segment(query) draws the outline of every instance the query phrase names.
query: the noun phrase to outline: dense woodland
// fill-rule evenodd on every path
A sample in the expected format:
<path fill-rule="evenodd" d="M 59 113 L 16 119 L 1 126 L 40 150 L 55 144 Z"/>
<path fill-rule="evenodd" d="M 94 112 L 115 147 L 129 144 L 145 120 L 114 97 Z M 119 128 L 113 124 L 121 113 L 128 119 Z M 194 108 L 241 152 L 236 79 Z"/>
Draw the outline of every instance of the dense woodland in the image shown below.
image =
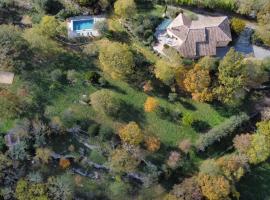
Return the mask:
<path fill-rule="evenodd" d="M 178 52 L 169 46 L 165 48 L 166 57 L 159 55 L 152 50 L 155 29 L 162 21 L 164 17 L 173 18 L 180 12 L 185 12 L 191 19 L 196 19 L 196 13 L 191 10 L 202 10 L 219 12 L 229 14 L 234 40 L 243 30 L 247 22 L 257 24 L 253 34 L 252 42 L 270 48 L 270 1 L 266 0 L 97 0 L 0 0 L 0 71 L 15 72 L 15 79 L 12 85 L 0 84 L 0 198 L 6 200 L 60 200 L 79 199 L 198 200 L 208 199 L 213 200 L 244 199 L 261 200 L 269 198 L 270 162 L 270 123 L 269 86 L 270 58 L 262 60 L 245 56 L 231 48 L 224 58 L 208 57 L 192 60 L 181 57 Z M 71 16 L 101 14 L 106 16 L 107 21 L 94 24 L 101 34 L 99 38 L 85 38 L 67 39 L 66 19 Z"/>

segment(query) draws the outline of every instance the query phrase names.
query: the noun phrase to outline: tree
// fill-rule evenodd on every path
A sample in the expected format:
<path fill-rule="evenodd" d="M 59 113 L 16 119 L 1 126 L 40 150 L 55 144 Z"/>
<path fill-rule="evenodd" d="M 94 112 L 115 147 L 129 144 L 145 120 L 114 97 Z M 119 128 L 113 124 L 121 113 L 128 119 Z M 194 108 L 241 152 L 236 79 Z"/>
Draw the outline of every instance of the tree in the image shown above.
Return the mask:
<path fill-rule="evenodd" d="M 51 200 L 71 200 L 73 196 L 73 186 L 71 185 L 71 181 L 68 177 L 64 176 L 59 176 L 55 177 L 49 177 L 48 182 L 48 195 Z"/>
<path fill-rule="evenodd" d="M 245 21 L 242 20 L 238 18 L 233 17 L 235 18 L 232 18 L 231 23 L 231 27 L 233 31 L 237 34 L 239 34 L 245 29 L 246 25 Z"/>
<path fill-rule="evenodd" d="M 20 179 L 17 183 L 16 187 L 16 191 L 15 193 L 16 199 L 21 200 L 49 200 L 47 193 L 47 189 L 45 184 L 39 183 L 29 183 L 25 180 L 24 179 Z"/>
<path fill-rule="evenodd" d="M 37 148 L 36 150 L 36 154 L 35 159 L 42 162 L 42 163 L 47 164 L 48 164 L 51 158 L 51 153 L 53 152 L 49 149 L 47 148 Z"/>
<path fill-rule="evenodd" d="M 117 0 L 114 5 L 114 9 L 116 14 L 124 18 L 126 18 L 134 15 L 136 11 L 136 5 L 134 1 L 135 0 Z"/>
<path fill-rule="evenodd" d="M 69 160 L 70 159 L 67 159 L 63 157 L 61 158 L 60 158 L 59 162 L 59 166 L 63 169 L 67 169 L 70 165 L 71 164 Z"/>
<path fill-rule="evenodd" d="M 125 127 L 120 128 L 119 133 L 119 135 L 122 141 L 129 144 L 134 145 L 138 145 L 142 142 L 143 138 L 143 134 L 142 131 L 136 122 L 128 122 L 130 123 L 124 126 Z"/>
<path fill-rule="evenodd" d="M 205 174 L 199 174 L 198 179 L 197 179 L 200 186 L 203 194 L 207 199 L 212 200 L 227 200 L 230 193 L 230 183 L 222 176 L 212 176 Z"/>
<path fill-rule="evenodd" d="M 256 35 L 258 35 L 261 40 L 265 43 L 269 45 L 270 45 L 270 22 L 269 24 L 270 18 L 269 14 L 270 10 L 270 3 L 268 0 L 263 7 L 262 5 L 262 7 L 258 13 L 257 18 L 259 23 L 259 27 L 256 31 Z"/>
<path fill-rule="evenodd" d="M 135 170 L 138 165 L 140 161 L 127 151 L 128 150 L 117 148 L 119 149 L 115 149 L 111 154 L 110 161 L 110 167 L 116 172 L 121 172 L 119 173 L 128 172 L 132 172 Z"/>
<path fill-rule="evenodd" d="M 200 170 L 199 168 L 201 174 L 206 174 L 212 176 L 217 176 L 222 174 L 221 168 L 220 167 L 214 159 L 208 159 L 204 161 L 203 162 L 200 166 Z"/>
<path fill-rule="evenodd" d="M 218 77 L 218 81 L 219 85 L 215 90 L 216 95 L 219 100 L 224 103 L 230 105 L 238 105 L 245 96 L 246 92 L 244 89 L 245 83 L 246 80 L 244 75 L 243 74 L 243 70 L 244 66 L 242 62 L 243 61 L 243 57 L 240 52 L 236 52 L 232 47 L 230 50 L 223 59 L 220 63 L 219 67 L 218 68 L 219 72 Z"/>
<path fill-rule="evenodd" d="M 152 112 L 156 110 L 158 106 L 159 105 L 157 100 L 155 98 L 151 97 L 147 97 L 147 98 L 144 104 L 144 108 L 145 112 Z"/>
<path fill-rule="evenodd" d="M 178 145 L 179 149 L 186 154 L 188 153 L 192 145 L 191 141 L 189 139 L 185 139 L 181 141 L 180 141 Z"/>
<path fill-rule="evenodd" d="M 169 159 L 168 157 L 167 164 L 170 168 L 175 169 L 180 165 L 181 158 L 181 154 L 175 151 L 171 151 L 173 152 L 170 152 Z"/>
<path fill-rule="evenodd" d="M 191 177 L 193 178 L 187 178 L 181 183 L 173 186 L 173 190 L 170 193 L 175 196 L 180 200 L 202 200 L 203 198 L 202 192 L 195 177 Z"/>
<path fill-rule="evenodd" d="M 8 171 L 12 166 L 12 162 L 8 157 L 1 153 L 0 154 L 0 184 L 3 184 L 3 181 L 5 177 L 8 172 Z"/>
<path fill-rule="evenodd" d="M 116 97 L 115 93 L 105 89 L 104 89 L 97 91 L 90 95 L 90 102 L 96 112 L 111 116 L 111 117 L 115 117 L 119 114 L 121 107 L 123 103 L 122 102 L 119 98 Z"/>
<path fill-rule="evenodd" d="M 243 65 L 245 66 L 243 70 L 243 75 L 246 77 L 245 82 L 245 86 L 249 88 L 258 88 L 261 84 L 266 82 L 269 80 L 268 73 L 266 70 L 266 67 L 263 61 L 253 58 L 245 58 L 243 61 Z"/>
<path fill-rule="evenodd" d="M 226 155 L 221 157 L 216 160 L 218 166 L 219 166 L 222 171 L 223 175 L 229 180 L 233 182 L 239 181 L 240 179 L 244 174 L 248 166 L 248 160 L 246 156 L 233 154 L 231 155 Z"/>
<path fill-rule="evenodd" d="M 60 24 L 59 23 L 55 17 L 53 16 L 47 16 L 47 15 L 43 17 L 39 25 L 38 24 L 38 28 L 41 32 L 43 34 L 49 37 L 53 37 L 57 36 L 58 32 L 58 28 Z"/>
<path fill-rule="evenodd" d="M 252 134 L 252 139 L 250 147 L 247 152 L 246 154 L 247 154 L 249 161 L 252 164 L 257 164 L 266 160 L 270 155 L 270 145 L 268 140 L 265 135 L 255 134 L 253 136 Z"/>
<path fill-rule="evenodd" d="M 128 79 L 133 72 L 134 70 L 135 64 L 134 60 L 133 55 L 129 48 L 126 44 L 122 44 L 117 42 L 104 42 L 100 47 L 100 51 L 99 58 L 102 68 L 103 71 L 111 76 L 112 78 L 117 79 L 124 79 L 124 80 Z"/>
<path fill-rule="evenodd" d="M 30 53 L 27 41 L 22 37 L 21 32 L 17 27 L 10 25 L 0 25 L 0 68 L 1 70 L 22 69 L 26 66 L 26 58 L 29 58 Z"/>
<path fill-rule="evenodd" d="M 256 126 L 257 128 L 256 133 L 258 134 L 265 135 L 267 139 L 269 142 L 270 144 L 270 121 L 268 120 L 264 121 L 262 121 L 257 123 Z"/>
<path fill-rule="evenodd" d="M 199 66 L 203 69 L 211 71 L 216 71 L 218 66 L 218 59 L 213 57 L 208 56 L 204 56 L 206 57 L 201 58 L 198 63 Z"/>
<path fill-rule="evenodd" d="M 245 154 L 250 147 L 252 139 L 252 135 L 250 134 L 242 134 L 240 135 L 236 135 L 234 139 L 233 140 L 233 144 L 235 148 L 239 153 L 243 153 Z"/>
<path fill-rule="evenodd" d="M 198 65 L 195 66 L 195 67 L 188 72 L 184 81 L 184 85 L 187 91 L 192 93 L 192 98 L 195 100 L 204 102 L 205 101 L 211 101 L 213 97 L 213 96 L 210 89 L 211 79 L 209 70 L 205 69 L 203 69 Z"/>
<path fill-rule="evenodd" d="M 160 140 L 157 138 L 153 136 L 150 136 L 145 139 L 145 143 L 147 150 L 151 152 L 155 152 L 159 150 L 160 146 Z"/>
<path fill-rule="evenodd" d="M 169 85 L 169 86 L 173 84 L 175 79 L 176 69 L 174 69 L 171 63 L 165 60 L 161 59 L 162 60 L 158 60 L 155 66 L 155 70 L 154 71 L 156 78 L 160 79 L 164 84 Z"/>
<path fill-rule="evenodd" d="M 28 158 L 29 156 L 28 152 L 26 151 L 27 147 L 26 142 L 24 141 L 20 141 L 20 142 L 16 144 L 9 149 L 9 153 L 10 157 L 14 160 L 17 160 L 22 161 Z"/>
<path fill-rule="evenodd" d="M 22 113 L 22 104 L 19 98 L 15 94 L 11 93 L 5 89 L 3 90 L 0 89 L 0 119 L 4 120 L 5 119 L 12 119 L 16 117 L 18 117 L 18 115 Z"/>

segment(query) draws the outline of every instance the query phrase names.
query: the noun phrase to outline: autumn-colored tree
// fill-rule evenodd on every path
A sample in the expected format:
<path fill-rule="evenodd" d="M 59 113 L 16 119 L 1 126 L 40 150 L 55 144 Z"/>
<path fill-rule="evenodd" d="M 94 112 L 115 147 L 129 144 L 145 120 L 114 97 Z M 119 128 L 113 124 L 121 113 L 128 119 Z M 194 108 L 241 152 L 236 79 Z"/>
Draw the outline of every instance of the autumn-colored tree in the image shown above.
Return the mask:
<path fill-rule="evenodd" d="M 152 112 L 156 110 L 158 106 L 159 105 L 157 100 L 155 98 L 151 97 L 147 97 L 147 98 L 144 104 L 144 108 L 145 112 Z"/>
<path fill-rule="evenodd" d="M 126 18 L 134 15 L 136 11 L 136 5 L 134 1 L 135 0 L 117 0 L 114 5 L 114 9 L 116 14 L 124 18 Z"/>
<path fill-rule="evenodd" d="M 100 46 L 99 61 L 100 59 L 101 66 L 103 71 L 108 74 L 114 79 L 128 79 L 133 72 L 135 66 L 134 57 L 129 47 L 125 44 L 124 44 L 117 42 L 110 42 L 106 41 L 108 42 L 103 42 Z"/>
<path fill-rule="evenodd" d="M 42 162 L 43 163 L 48 164 L 51 158 L 52 151 L 50 149 L 46 148 L 37 148 L 36 151 L 35 159 Z"/>
<path fill-rule="evenodd" d="M 151 152 L 155 152 L 159 150 L 160 146 L 160 141 L 157 137 L 151 136 L 150 136 L 146 138 L 145 141 L 146 146 L 147 150 Z"/>
<path fill-rule="evenodd" d="M 207 69 L 205 70 L 213 71 L 217 70 L 218 64 L 218 59 L 214 57 L 206 56 L 202 58 L 201 58 L 198 63 L 199 67 L 200 65 L 202 69 Z"/>
<path fill-rule="evenodd" d="M 199 186 L 196 178 L 194 177 L 190 177 L 192 178 L 186 178 L 182 183 L 175 185 L 174 186 L 172 192 L 171 190 L 171 194 L 172 194 L 177 197 L 177 200 L 202 200 L 203 198 L 202 192 Z"/>
<path fill-rule="evenodd" d="M 249 148 L 251 144 L 252 139 L 252 135 L 250 134 L 242 134 L 240 135 L 236 135 L 234 139 L 233 140 L 233 144 L 236 150 L 240 153 L 246 153 Z"/>
<path fill-rule="evenodd" d="M 168 157 L 167 164 L 168 166 L 173 169 L 177 168 L 179 166 L 181 159 L 181 154 L 176 151 L 172 151 L 171 153 L 170 151 L 169 159 Z"/>
<path fill-rule="evenodd" d="M 232 182 L 239 181 L 242 176 L 243 176 L 248 165 L 248 160 L 246 156 L 233 154 L 231 155 L 229 155 L 223 156 L 217 159 L 217 164 L 220 168 L 222 171 L 224 176 L 228 179 L 232 181 Z"/>
<path fill-rule="evenodd" d="M 179 149 L 186 154 L 188 153 L 190 149 L 192 144 L 190 140 L 189 139 L 185 139 L 181 141 L 180 141 L 178 145 Z"/>
<path fill-rule="evenodd" d="M 70 159 L 67 159 L 63 157 L 61 158 L 60 158 L 59 162 L 59 166 L 63 169 L 67 169 L 70 165 L 71 164 L 69 160 Z"/>
<path fill-rule="evenodd" d="M 133 145 L 137 145 L 141 143 L 143 139 L 143 134 L 141 129 L 137 123 L 135 122 L 129 122 L 128 124 L 123 127 L 119 129 L 119 135 L 122 141 L 122 142 L 127 143 Z"/>
<path fill-rule="evenodd" d="M 140 161 L 124 149 L 123 149 L 117 148 L 119 149 L 115 149 L 111 154 L 110 159 L 110 167 L 116 172 L 124 173 L 125 172 L 131 172 L 135 170 L 138 165 Z"/>
<path fill-rule="evenodd" d="M 265 135 L 255 134 L 253 136 L 252 134 L 252 139 L 250 147 L 247 152 L 246 154 L 247 154 L 249 161 L 252 164 L 257 164 L 266 160 L 270 155 L 270 145 L 268 140 L 266 136 Z"/>
<path fill-rule="evenodd" d="M 222 176 L 212 176 L 205 174 L 199 174 L 198 179 L 197 179 L 200 186 L 203 194 L 207 199 L 212 200 L 227 200 L 229 196 L 230 192 L 230 183 Z"/>
<path fill-rule="evenodd" d="M 206 101 L 211 101 L 213 97 L 213 96 L 210 89 L 211 79 L 209 70 L 205 69 L 204 69 L 198 65 L 195 66 L 195 67 L 188 72 L 184 81 L 184 85 L 187 91 L 192 93 L 192 99 L 203 102 Z"/>

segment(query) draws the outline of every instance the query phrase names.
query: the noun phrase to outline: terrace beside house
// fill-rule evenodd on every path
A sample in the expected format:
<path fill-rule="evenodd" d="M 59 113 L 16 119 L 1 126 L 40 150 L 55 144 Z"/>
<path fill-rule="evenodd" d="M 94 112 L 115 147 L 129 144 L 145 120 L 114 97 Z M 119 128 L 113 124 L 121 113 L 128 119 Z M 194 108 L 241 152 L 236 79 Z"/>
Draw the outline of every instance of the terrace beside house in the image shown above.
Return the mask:
<path fill-rule="evenodd" d="M 164 54 L 163 49 L 169 46 L 175 48 L 183 57 L 192 58 L 196 58 L 204 56 L 215 56 L 217 53 L 217 47 L 226 47 L 232 39 L 229 21 L 226 16 L 219 17 L 203 16 L 202 15 L 198 16 L 198 20 L 191 20 L 181 12 L 174 20 L 165 20 L 157 29 L 155 35 L 159 42 L 154 46 L 154 50 L 158 51 L 159 53 Z"/>
<path fill-rule="evenodd" d="M 96 29 L 95 24 L 98 22 L 100 22 L 105 20 L 105 17 L 101 16 L 77 16 L 75 17 L 69 18 L 67 21 L 68 32 L 68 36 L 69 38 L 84 37 L 96 37 L 100 35 L 98 30 Z"/>

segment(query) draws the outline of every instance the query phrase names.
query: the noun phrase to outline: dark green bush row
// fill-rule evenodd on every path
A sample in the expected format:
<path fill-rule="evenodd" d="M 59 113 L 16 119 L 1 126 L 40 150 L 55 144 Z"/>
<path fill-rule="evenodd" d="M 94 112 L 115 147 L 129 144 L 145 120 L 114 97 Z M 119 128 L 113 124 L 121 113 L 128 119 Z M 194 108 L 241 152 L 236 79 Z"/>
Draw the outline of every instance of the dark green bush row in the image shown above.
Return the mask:
<path fill-rule="evenodd" d="M 224 122 L 218 126 L 215 127 L 203 135 L 200 136 L 195 145 L 198 151 L 203 151 L 209 146 L 213 144 L 217 141 L 219 141 L 223 138 L 231 134 L 245 122 L 249 120 L 249 116 L 245 113 L 240 113 L 240 114 L 232 116 Z"/>

